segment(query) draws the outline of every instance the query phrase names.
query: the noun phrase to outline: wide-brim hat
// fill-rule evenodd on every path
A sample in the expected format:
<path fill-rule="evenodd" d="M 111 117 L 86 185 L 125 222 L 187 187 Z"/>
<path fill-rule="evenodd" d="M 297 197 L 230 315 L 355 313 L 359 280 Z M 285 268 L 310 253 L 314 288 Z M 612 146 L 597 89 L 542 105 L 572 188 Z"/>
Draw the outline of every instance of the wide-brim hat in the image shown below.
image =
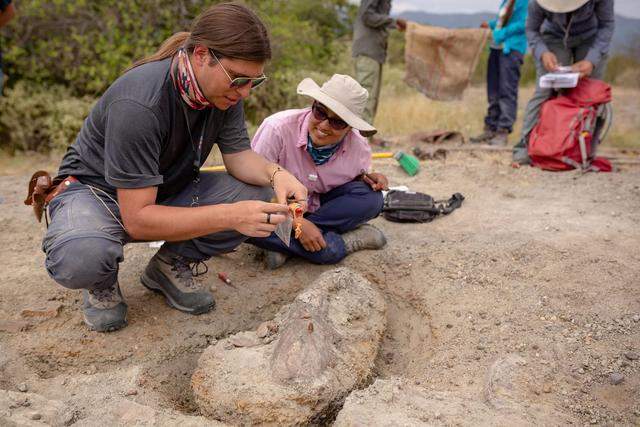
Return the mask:
<path fill-rule="evenodd" d="M 590 1 L 588 0 L 536 0 L 539 6 L 551 12 L 556 13 L 567 13 L 572 12 L 578 9 Z"/>
<path fill-rule="evenodd" d="M 360 85 L 357 81 L 348 75 L 334 74 L 331 78 L 320 87 L 310 78 L 306 78 L 301 81 L 297 88 L 297 93 L 301 95 L 309 96 L 327 107 L 350 126 L 358 131 L 365 137 L 371 136 L 377 132 L 376 128 L 363 119 L 362 115 L 365 109 L 369 95 L 367 90 Z"/>

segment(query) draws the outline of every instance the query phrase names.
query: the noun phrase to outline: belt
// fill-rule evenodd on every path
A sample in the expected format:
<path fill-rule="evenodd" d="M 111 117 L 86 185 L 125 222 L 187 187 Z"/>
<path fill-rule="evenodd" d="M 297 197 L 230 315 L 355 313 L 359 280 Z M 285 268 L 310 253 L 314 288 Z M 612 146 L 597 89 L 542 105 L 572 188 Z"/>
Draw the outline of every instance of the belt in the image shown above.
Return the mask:
<path fill-rule="evenodd" d="M 54 191 L 49 192 L 45 198 L 45 204 L 47 204 L 54 198 L 58 195 L 65 191 L 72 183 L 79 182 L 79 180 L 72 176 L 68 176 L 57 185 L 53 190 Z"/>
<path fill-rule="evenodd" d="M 32 175 L 28 185 L 28 195 L 24 202 L 25 205 L 32 205 L 36 218 L 40 223 L 45 208 L 53 198 L 65 191 L 72 183 L 79 182 L 77 178 L 69 176 L 61 180 L 57 179 L 52 179 L 50 175 L 45 171 L 38 171 Z"/>

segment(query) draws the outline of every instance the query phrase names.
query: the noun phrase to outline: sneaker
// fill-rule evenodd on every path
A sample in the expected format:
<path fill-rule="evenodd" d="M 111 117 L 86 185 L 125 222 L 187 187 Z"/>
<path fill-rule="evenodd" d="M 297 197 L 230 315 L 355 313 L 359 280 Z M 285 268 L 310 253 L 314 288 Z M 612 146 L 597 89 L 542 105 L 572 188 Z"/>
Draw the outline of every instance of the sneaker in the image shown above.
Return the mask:
<path fill-rule="evenodd" d="M 183 312 L 196 315 L 209 312 L 214 308 L 215 302 L 212 294 L 201 284 L 194 278 L 207 272 L 206 263 L 187 260 L 183 257 L 165 253 L 161 249 L 153 256 L 141 277 L 142 284 L 150 290 L 161 293 L 165 296 L 167 303 L 172 307 Z M 204 265 L 205 269 L 202 273 L 197 270 L 200 265 Z"/>
<path fill-rule="evenodd" d="M 266 250 L 265 259 L 267 269 L 272 270 L 278 269 L 280 267 L 286 262 L 288 258 L 287 254 L 275 251 L 270 251 Z"/>
<path fill-rule="evenodd" d="M 483 133 L 475 137 L 470 138 L 470 142 L 474 144 L 478 144 L 485 143 L 492 138 L 493 138 L 496 132 L 489 127 L 485 125 Z"/>
<path fill-rule="evenodd" d="M 374 250 L 382 248 L 386 243 L 386 238 L 381 230 L 370 224 L 364 224 L 354 230 L 344 233 L 342 236 L 345 246 L 346 252 L 350 254 L 357 251 L 365 249 L 370 249 Z"/>
<path fill-rule="evenodd" d="M 90 329 L 99 332 L 111 332 L 122 328 L 127 325 L 127 321 L 126 317 L 127 311 L 127 305 L 124 301 L 117 281 L 113 286 L 102 290 L 91 290 L 83 289 L 83 306 L 82 304 L 84 322 Z"/>
<path fill-rule="evenodd" d="M 513 162 L 518 164 L 521 165 L 527 165 L 531 163 L 530 156 L 529 158 L 527 146 L 522 148 L 514 148 L 514 150 L 512 156 Z"/>
<path fill-rule="evenodd" d="M 503 128 L 499 129 L 495 132 L 493 137 L 487 141 L 487 144 L 494 146 L 506 146 L 508 142 L 508 137 L 509 133 L 508 129 L 501 129 Z"/>

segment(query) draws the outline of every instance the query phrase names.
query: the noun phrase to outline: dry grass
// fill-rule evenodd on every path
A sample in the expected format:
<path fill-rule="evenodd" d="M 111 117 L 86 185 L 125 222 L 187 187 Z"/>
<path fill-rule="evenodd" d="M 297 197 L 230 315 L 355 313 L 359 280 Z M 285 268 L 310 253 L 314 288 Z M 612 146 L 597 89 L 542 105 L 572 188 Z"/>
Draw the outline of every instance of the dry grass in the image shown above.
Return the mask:
<path fill-rule="evenodd" d="M 384 84 L 375 124 L 382 136 L 396 136 L 409 134 L 414 132 L 439 129 L 458 130 L 468 137 L 481 132 L 486 111 L 486 92 L 484 86 L 472 86 L 466 92 L 463 100 L 454 102 L 441 102 L 431 100 L 404 84 L 402 69 L 387 67 L 384 72 Z M 605 144 L 619 148 L 640 148 L 640 89 L 617 87 L 614 90 L 614 125 Z M 533 91 L 533 87 L 524 87 L 520 89 L 518 117 L 510 142 L 515 143 L 520 134 L 524 109 Z"/>

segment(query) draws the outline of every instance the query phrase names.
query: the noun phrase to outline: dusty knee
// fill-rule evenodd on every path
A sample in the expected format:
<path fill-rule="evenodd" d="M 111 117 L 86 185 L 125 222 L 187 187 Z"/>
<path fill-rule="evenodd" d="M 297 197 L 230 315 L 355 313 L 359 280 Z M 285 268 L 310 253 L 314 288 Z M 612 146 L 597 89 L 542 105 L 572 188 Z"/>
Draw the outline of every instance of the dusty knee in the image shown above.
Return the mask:
<path fill-rule="evenodd" d="M 47 250 L 45 264 L 48 273 L 58 284 L 71 289 L 98 289 L 112 285 L 117 278 L 118 265 L 123 259 L 123 251 L 121 242 L 102 237 L 79 237 L 55 244 Z"/>

